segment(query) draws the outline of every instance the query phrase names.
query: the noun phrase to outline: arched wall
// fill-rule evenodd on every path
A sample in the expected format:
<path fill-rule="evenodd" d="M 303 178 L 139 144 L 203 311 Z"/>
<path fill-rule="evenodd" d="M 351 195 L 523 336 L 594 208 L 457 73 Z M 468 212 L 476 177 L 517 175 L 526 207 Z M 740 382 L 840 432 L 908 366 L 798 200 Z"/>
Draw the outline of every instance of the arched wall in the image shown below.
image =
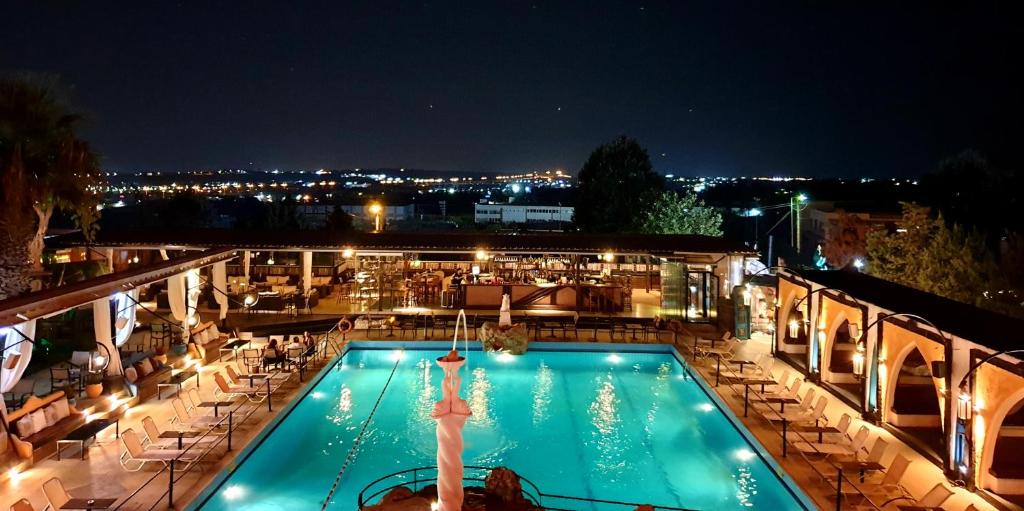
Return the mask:
<path fill-rule="evenodd" d="M 831 356 L 838 329 L 844 320 L 859 324 L 862 330 L 866 325 L 866 311 L 858 307 L 841 302 L 829 296 L 826 292 L 822 292 L 820 319 L 824 321 L 827 334 L 823 344 L 818 348 L 821 355 L 820 371 L 824 381 L 832 381 L 832 374 L 829 369 L 831 360 Z"/>
<path fill-rule="evenodd" d="M 909 330 L 890 322 L 886 322 L 882 327 L 882 343 L 879 355 L 882 361 L 879 377 L 879 384 L 881 388 L 881 395 L 885 397 L 879 405 L 883 420 L 890 421 L 891 406 L 895 390 L 895 384 L 899 371 L 907 357 L 916 348 L 929 365 L 944 360 L 944 346 L 922 335 Z M 940 416 L 945 418 L 945 401 L 942 397 L 944 386 L 943 379 L 932 378 L 940 410 Z"/>
<path fill-rule="evenodd" d="M 776 327 L 776 347 L 777 351 L 786 351 L 792 353 L 797 353 L 785 350 L 787 346 L 784 340 L 787 335 L 789 319 L 795 302 L 806 296 L 809 292 L 806 287 L 791 282 L 783 278 L 779 278 L 778 282 L 779 290 L 779 296 L 783 297 L 780 305 Z M 805 303 L 809 300 L 804 300 Z"/>
<path fill-rule="evenodd" d="M 991 477 L 989 473 L 1000 428 L 1006 416 L 1024 397 L 1024 378 L 991 364 L 984 364 L 977 369 L 974 374 L 975 383 L 972 404 L 975 409 L 972 430 L 972 439 L 974 446 L 974 460 L 976 483 L 983 488 L 989 488 Z"/>

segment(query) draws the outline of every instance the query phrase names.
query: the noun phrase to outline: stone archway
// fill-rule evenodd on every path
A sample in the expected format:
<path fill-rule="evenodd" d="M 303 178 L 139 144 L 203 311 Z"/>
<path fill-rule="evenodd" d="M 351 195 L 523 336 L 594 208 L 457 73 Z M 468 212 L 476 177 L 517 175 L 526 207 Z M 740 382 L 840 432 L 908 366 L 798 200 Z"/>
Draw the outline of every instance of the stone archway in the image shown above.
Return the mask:
<path fill-rule="evenodd" d="M 806 354 L 808 348 L 807 343 L 807 336 L 801 325 L 796 339 L 789 337 L 789 319 L 793 312 L 793 306 L 796 301 L 807 295 L 807 289 L 784 280 L 780 279 L 780 293 L 784 293 L 779 312 L 776 328 L 776 350 L 792 355 L 793 360 L 806 369 L 806 358 L 798 356 Z M 789 289 L 783 292 L 783 282 Z"/>
<path fill-rule="evenodd" d="M 991 364 L 984 364 L 975 371 L 974 400 L 973 404 L 976 408 L 973 417 L 972 434 L 975 452 L 976 480 L 978 485 L 1000 494 L 1017 495 L 1024 493 L 1024 489 L 1015 481 L 1024 481 L 1009 476 L 1016 476 L 1013 470 L 998 470 L 997 446 L 1001 445 L 1000 437 L 1022 432 L 1015 428 L 1016 415 L 1021 413 L 1020 409 L 1024 400 L 1024 378 L 1014 373 Z M 998 477 L 991 472 L 995 461 Z M 1010 432 L 1011 426 L 1016 431 Z"/>
<path fill-rule="evenodd" d="M 931 372 L 931 365 L 915 343 L 909 343 L 900 353 L 895 362 L 893 374 L 886 391 L 887 398 L 885 402 L 887 422 L 926 445 L 942 458 L 945 448 L 945 424 L 943 419 L 941 395 Z"/>

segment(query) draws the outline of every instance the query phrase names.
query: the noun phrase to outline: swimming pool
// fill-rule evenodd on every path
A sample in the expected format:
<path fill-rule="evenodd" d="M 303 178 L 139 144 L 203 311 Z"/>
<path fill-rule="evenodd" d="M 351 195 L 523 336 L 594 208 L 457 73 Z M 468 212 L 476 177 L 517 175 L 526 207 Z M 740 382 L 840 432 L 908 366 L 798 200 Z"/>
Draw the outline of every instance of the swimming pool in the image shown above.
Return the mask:
<path fill-rule="evenodd" d="M 471 352 L 462 371 L 462 394 L 474 412 L 464 428 L 466 465 L 508 466 L 537 485 L 543 493 L 700 509 L 810 509 L 814 507 L 792 482 L 778 475 L 771 462 L 745 434 L 699 380 L 692 378 L 668 347 L 600 345 L 609 351 L 565 351 L 566 344 L 537 344 L 521 357 Z M 332 509 L 356 509 L 357 495 L 372 480 L 390 473 L 435 464 L 435 424 L 429 415 L 440 394 L 441 371 L 434 361 L 446 351 L 439 343 L 409 344 L 404 351 L 395 350 L 395 343 L 351 343 L 348 352 L 317 381 L 264 438 L 240 455 L 241 464 L 219 476 L 190 508 L 208 510 L 319 509 L 353 442 L 394 369 L 391 380 L 334 497 Z M 575 502 L 572 509 L 624 509 Z"/>

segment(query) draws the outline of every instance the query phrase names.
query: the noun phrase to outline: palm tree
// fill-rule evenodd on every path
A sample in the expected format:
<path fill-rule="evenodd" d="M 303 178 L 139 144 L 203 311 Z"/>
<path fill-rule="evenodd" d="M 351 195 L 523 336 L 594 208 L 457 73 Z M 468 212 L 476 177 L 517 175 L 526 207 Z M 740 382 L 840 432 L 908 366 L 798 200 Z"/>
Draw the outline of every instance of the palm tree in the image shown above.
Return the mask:
<path fill-rule="evenodd" d="M 99 189 L 102 179 L 97 157 L 85 142 L 77 138 L 74 129 L 80 117 L 68 112 L 67 104 L 58 97 L 54 80 L 32 76 L 21 76 L 12 78 L 0 78 L 0 172 L 4 186 L 1 198 L 4 202 L 0 211 L 0 252 L 0 270 L 5 278 L 0 278 L 0 298 L 16 295 L 26 291 L 32 274 L 42 271 L 41 258 L 44 246 L 44 237 L 54 212 L 59 209 L 71 214 L 89 240 L 97 229 Z"/>

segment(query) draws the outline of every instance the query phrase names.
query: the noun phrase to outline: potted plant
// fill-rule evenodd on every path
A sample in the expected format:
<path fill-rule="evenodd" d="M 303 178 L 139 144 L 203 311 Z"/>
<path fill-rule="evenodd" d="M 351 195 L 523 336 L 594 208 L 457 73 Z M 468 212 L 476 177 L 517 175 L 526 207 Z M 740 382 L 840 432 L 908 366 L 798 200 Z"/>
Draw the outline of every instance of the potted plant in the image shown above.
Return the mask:
<path fill-rule="evenodd" d="M 88 398 L 94 399 L 100 396 L 103 391 L 103 372 L 88 372 L 85 376 L 85 390 Z"/>

